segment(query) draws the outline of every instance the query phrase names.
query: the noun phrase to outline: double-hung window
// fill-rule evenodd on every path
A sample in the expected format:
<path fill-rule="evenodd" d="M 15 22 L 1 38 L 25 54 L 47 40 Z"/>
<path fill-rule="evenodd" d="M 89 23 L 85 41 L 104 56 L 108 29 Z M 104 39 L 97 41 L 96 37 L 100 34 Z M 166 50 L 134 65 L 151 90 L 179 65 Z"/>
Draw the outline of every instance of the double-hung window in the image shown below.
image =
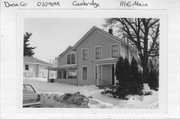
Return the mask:
<path fill-rule="evenodd" d="M 101 47 L 96 47 L 95 50 L 95 59 L 101 59 Z"/>
<path fill-rule="evenodd" d="M 68 54 L 67 57 L 67 64 L 75 64 L 75 54 Z"/>
<path fill-rule="evenodd" d="M 58 73 L 58 78 L 61 79 L 66 79 L 66 70 L 59 70 Z"/>
<path fill-rule="evenodd" d="M 67 64 L 70 64 L 70 54 L 68 54 L 67 57 Z"/>
<path fill-rule="evenodd" d="M 82 59 L 84 60 L 88 60 L 88 49 L 83 49 L 82 52 Z"/>
<path fill-rule="evenodd" d="M 87 67 L 83 67 L 82 70 L 82 78 L 83 80 L 87 80 L 87 76 L 88 70 L 87 72 Z"/>
<path fill-rule="evenodd" d="M 113 58 L 117 58 L 118 56 L 118 45 L 116 43 L 115 45 L 111 45 L 111 55 Z"/>
<path fill-rule="evenodd" d="M 75 64 L 75 54 L 71 54 L 71 63 L 74 64 Z"/>

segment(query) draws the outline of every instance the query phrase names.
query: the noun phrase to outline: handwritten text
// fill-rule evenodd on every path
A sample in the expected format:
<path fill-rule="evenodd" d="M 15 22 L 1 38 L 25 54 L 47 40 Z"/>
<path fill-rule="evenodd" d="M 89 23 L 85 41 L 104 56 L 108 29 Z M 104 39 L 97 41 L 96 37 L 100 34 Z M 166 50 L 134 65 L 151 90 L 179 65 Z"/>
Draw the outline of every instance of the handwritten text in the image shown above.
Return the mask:
<path fill-rule="evenodd" d="M 60 2 L 37 2 L 37 6 L 40 7 L 49 7 L 50 6 L 51 7 L 60 6 Z"/>
<path fill-rule="evenodd" d="M 88 2 L 84 0 L 80 2 L 76 1 L 73 1 L 72 5 L 75 6 L 94 6 L 92 7 L 96 8 L 100 7 L 100 4 L 95 2 L 94 0 L 93 0 L 89 2 Z"/>
<path fill-rule="evenodd" d="M 24 7 L 28 5 L 28 4 L 24 2 L 14 3 L 16 2 L 12 3 L 9 3 L 11 2 L 4 1 L 4 4 L 6 8 L 13 7 L 21 7 L 19 6 Z"/>
<path fill-rule="evenodd" d="M 121 1 L 120 4 L 120 6 L 125 7 L 131 7 L 135 6 L 140 7 L 148 7 L 148 4 L 143 2 L 136 1 L 132 2 L 134 1 Z"/>

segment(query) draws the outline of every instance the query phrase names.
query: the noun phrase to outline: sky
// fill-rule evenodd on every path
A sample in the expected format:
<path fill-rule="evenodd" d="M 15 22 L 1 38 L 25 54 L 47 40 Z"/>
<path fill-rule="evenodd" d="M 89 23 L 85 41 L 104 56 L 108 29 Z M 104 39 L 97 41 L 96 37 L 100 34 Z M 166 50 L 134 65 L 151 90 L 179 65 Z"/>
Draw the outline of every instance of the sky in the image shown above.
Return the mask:
<path fill-rule="evenodd" d="M 36 49 L 34 49 L 35 54 L 34 57 L 44 61 L 49 62 L 53 60 L 60 54 L 69 46 L 71 45 L 72 46 L 82 38 L 85 33 L 89 31 L 93 26 L 96 26 L 100 28 L 103 28 L 102 24 L 104 24 L 104 18 L 100 19 L 96 18 L 95 19 L 79 18 L 81 19 L 73 18 L 26 18 L 24 21 L 24 33 L 27 32 L 33 33 L 30 39 L 30 46 L 34 47 L 35 45 Z"/>

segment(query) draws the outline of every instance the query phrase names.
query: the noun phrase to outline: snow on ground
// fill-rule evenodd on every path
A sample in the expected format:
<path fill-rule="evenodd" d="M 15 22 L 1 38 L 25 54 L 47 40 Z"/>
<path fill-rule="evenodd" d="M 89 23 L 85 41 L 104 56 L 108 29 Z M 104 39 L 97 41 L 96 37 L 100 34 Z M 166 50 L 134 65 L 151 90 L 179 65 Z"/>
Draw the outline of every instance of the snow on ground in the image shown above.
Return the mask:
<path fill-rule="evenodd" d="M 40 81 L 30 80 L 24 80 L 24 83 L 28 83 L 33 85 L 39 92 L 44 92 L 61 94 L 66 93 L 72 93 L 79 92 L 84 95 L 87 96 L 92 96 L 93 98 L 94 99 L 90 101 L 90 107 L 95 108 L 134 108 L 157 108 L 158 106 L 158 92 L 150 90 L 147 84 L 144 84 L 144 92 L 152 91 L 152 95 L 142 96 L 134 95 L 136 96 L 129 96 L 129 99 L 127 100 L 116 99 L 107 95 L 102 95 L 101 92 L 104 89 L 100 89 L 94 85 L 88 86 L 78 86 L 65 84 L 55 83 L 49 83 Z M 94 104 L 92 103 L 96 103 L 97 104 Z M 97 103 L 98 101 L 100 103 Z"/>
<path fill-rule="evenodd" d="M 39 77 L 37 78 L 32 77 L 34 78 L 30 77 L 24 77 L 24 80 L 31 80 L 38 81 L 36 80 L 40 81 L 47 82 L 48 79 L 46 78 Z"/>

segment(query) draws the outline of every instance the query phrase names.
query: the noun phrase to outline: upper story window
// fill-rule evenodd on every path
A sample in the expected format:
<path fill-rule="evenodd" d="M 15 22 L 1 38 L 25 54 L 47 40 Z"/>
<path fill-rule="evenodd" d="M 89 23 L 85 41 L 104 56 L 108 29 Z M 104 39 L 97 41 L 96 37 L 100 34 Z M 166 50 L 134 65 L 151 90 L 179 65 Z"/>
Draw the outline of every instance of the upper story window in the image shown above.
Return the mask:
<path fill-rule="evenodd" d="M 96 47 L 95 50 L 95 59 L 101 59 L 101 47 Z"/>
<path fill-rule="evenodd" d="M 84 60 L 88 60 L 88 49 L 83 49 L 82 52 L 82 59 Z"/>
<path fill-rule="evenodd" d="M 71 54 L 71 63 L 74 64 L 75 64 L 75 54 Z"/>
<path fill-rule="evenodd" d="M 68 54 L 67 57 L 67 64 L 70 64 L 70 54 Z"/>
<path fill-rule="evenodd" d="M 114 45 L 112 45 L 111 48 L 111 56 L 114 58 L 118 57 L 118 45 L 116 44 Z"/>
<path fill-rule="evenodd" d="M 68 54 L 67 57 L 67 64 L 75 64 L 75 54 Z"/>

